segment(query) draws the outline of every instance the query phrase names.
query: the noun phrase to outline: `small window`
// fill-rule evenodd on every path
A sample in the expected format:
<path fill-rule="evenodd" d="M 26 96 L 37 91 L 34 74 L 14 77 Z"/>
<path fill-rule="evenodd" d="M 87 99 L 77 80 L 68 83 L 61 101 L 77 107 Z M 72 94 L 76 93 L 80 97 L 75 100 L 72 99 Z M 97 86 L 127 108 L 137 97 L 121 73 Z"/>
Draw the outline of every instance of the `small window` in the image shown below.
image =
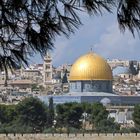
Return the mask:
<path fill-rule="evenodd" d="M 46 65 L 46 69 L 50 69 L 50 65 Z"/>
<path fill-rule="evenodd" d="M 75 82 L 75 89 L 77 89 L 77 82 Z"/>
<path fill-rule="evenodd" d="M 46 76 L 49 77 L 50 75 L 50 73 L 46 73 Z"/>

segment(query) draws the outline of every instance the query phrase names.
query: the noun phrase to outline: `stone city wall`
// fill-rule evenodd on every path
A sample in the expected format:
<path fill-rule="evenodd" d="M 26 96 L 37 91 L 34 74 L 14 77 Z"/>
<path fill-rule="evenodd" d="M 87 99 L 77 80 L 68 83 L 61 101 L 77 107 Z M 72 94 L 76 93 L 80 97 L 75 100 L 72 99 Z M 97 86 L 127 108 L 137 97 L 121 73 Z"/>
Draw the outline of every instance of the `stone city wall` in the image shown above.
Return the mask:
<path fill-rule="evenodd" d="M 70 135 L 64 134 L 23 134 L 25 135 L 17 134 L 10 134 L 6 135 L 4 134 L 0 134 L 0 140 L 90 140 L 94 139 L 95 140 L 140 140 L 140 133 L 134 134 L 136 133 L 129 133 L 131 134 L 124 133 L 126 134 L 122 133 L 123 134 L 118 133 L 120 134 L 92 134 L 93 135 L 89 134 L 68 134 Z"/>

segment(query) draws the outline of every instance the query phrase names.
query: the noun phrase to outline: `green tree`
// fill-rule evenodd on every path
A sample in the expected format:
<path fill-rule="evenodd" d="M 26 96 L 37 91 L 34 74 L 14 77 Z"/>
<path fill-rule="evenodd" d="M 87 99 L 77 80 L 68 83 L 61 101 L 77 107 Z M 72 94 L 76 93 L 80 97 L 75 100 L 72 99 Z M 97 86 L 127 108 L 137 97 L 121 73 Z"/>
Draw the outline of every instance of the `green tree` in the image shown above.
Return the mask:
<path fill-rule="evenodd" d="M 120 125 L 118 123 L 114 122 L 114 118 L 105 118 L 107 119 L 100 120 L 98 126 L 95 128 L 99 131 L 102 132 L 118 132 L 120 129 Z"/>
<path fill-rule="evenodd" d="M 91 116 L 92 108 L 92 104 L 87 102 L 83 102 L 82 104 L 81 102 L 81 106 L 83 110 L 83 116 L 82 114 L 83 119 L 82 117 L 83 121 L 87 121 L 84 123 L 86 124 L 86 122 L 89 122 L 91 125 Z M 83 123 L 83 125 L 84 125 L 84 124 Z"/>
<path fill-rule="evenodd" d="M 92 105 L 91 120 L 91 121 L 94 127 L 98 127 L 100 123 L 100 121 L 105 120 L 107 120 L 108 114 L 108 112 L 104 106 L 100 103 L 95 103 Z"/>
<path fill-rule="evenodd" d="M 92 110 L 92 104 L 87 102 L 85 102 L 81 103 L 81 104 L 83 111 L 89 114 L 91 114 Z"/>
<path fill-rule="evenodd" d="M 42 131 L 45 126 L 47 126 L 47 121 L 48 123 L 47 116 L 47 106 L 37 98 L 29 97 L 31 98 L 27 98 L 20 102 L 16 107 L 16 109 L 18 113 L 18 123 L 22 124 L 23 126 L 27 126 L 32 127 L 34 131 Z"/>
<path fill-rule="evenodd" d="M 112 118 L 108 117 L 109 113 L 104 106 L 100 103 L 94 103 L 92 106 L 91 117 L 91 121 L 93 125 L 93 127 L 97 130 L 101 132 L 115 132 L 120 130 L 120 125 L 117 123 L 113 121 L 115 121 L 114 118 Z"/>
<path fill-rule="evenodd" d="M 32 91 L 40 89 L 39 88 L 37 84 L 33 84 L 31 88 L 32 88 Z"/>
<path fill-rule="evenodd" d="M 53 98 L 51 96 L 49 99 L 48 113 L 48 122 L 49 126 L 53 126 L 54 121 L 54 117 L 55 116 L 54 112 L 55 114 L 54 109 Z"/>
<path fill-rule="evenodd" d="M 6 116 L 5 118 L 6 114 L 6 106 L 4 105 L 0 105 L 0 124 L 3 123 L 7 122 L 6 121 Z"/>
<path fill-rule="evenodd" d="M 135 104 L 133 116 L 133 120 L 135 124 L 136 127 L 140 129 L 140 104 L 136 105 Z"/>
<path fill-rule="evenodd" d="M 138 74 L 136 68 L 135 69 L 133 61 L 130 61 L 129 70 L 130 68 L 130 73 L 133 75 L 137 75 Z"/>
<path fill-rule="evenodd" d="M 62 83 L 68 83 L 67 74 L 67 70 L 66 68 L 64 75 L 62 79 Z"/>
<path fill-rule="evenodd" d="M 17 113 L 15 109 L 15 105 L 0 105 L 0 124 L 6 124 L 10 123 L 16 119 L 17 115 Z"/>
<path fill-rule="evenodd" d="M 60 104 L 56 106 L 56 110 L 57 116 L 56 115 L 57 126 L 62 128 L 63 127 L 70 128 L 68 127 L 81 128 L 81 124 L 82 124 L 80 121 L 80 120 L 82 116 L 83 111 L 81 105 L 77 103 L 66 103 L 64 104 Z"/>
<path fill-rule="evenodd" d="M 39 53 L 43 56 L 48 49 L 52 49 L 55 38 L 59 35 L 64 35 L 69 37 L 70 33 L 74 32 L 76 28 L 78 28 L 81 23 L 79 16 L 79 11 L 86 11 L 90 15 L 97 15 L 102 14 L 106 10 L 111 13 L 113 11 L 117 11 L 117 17 L 120 28 L 123 32 L 127 28 L 134 34 L 135 30 L 139 32 L 140 28 L 140 1 L 138 0 L 79 0 L 1 0 L 0 3 L 0 45 L 1 49 L 0 58 L 0 68 L 6 72 L 6 76 L 8 73 L 7 68 L 16 68 L 28 63 L 29 57 L 33 55 L 33 53 Z"/>

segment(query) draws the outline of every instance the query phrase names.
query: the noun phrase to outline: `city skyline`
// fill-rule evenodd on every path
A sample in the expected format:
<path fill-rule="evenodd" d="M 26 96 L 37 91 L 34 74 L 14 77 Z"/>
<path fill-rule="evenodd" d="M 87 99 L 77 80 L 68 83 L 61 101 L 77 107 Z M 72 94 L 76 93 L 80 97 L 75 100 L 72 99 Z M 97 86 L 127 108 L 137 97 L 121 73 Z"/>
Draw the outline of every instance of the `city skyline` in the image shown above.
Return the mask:
<path fill-rule="evenodd" d="M 102 16 L 98 16 L 90 17 L 83 13 L 81 15 L 81 20 L 83 24 L 78 30 L 76 30 L 75 34 L 71 34 L 69 39 L 65 38 L 64 36 L 60 37 L 57 37 L 57 38 L 54 44 L 55 47 L 52 52 L 53 64 L 53 65 L 58 66 L 65 63 L 69 63 L 71 64 L 80 56 L 90 51 L 91 47 L 93 48 L 93 52 L 94 52 L 100 55 L 105 59 L 110 58 L 108 59 L 138 60 L 139 62 L 140 58 L 139 54 L 140 50 L 139 43 L 140 43 L 138 34 L 136 33 L 135 39 L 129 30 L 124 33 L 121 33 L 119 29 L 115 15 L 106 13 Z M 41 63 L 43 62 L 42 58 L 38 55 L 36 55 L 32 58 L 31 59 L 31 63 Z"/>

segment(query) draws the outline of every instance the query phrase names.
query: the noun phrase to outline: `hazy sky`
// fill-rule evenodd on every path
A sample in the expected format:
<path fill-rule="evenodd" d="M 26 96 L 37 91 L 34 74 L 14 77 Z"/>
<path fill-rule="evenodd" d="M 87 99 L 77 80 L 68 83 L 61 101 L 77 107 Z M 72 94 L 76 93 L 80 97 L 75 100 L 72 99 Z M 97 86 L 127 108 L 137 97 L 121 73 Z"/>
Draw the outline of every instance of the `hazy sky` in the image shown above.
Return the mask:
<path fill-rule="evenodd" d="M 57 66 L 66 63 L 72 63 L 80 56 L 84 54 L 89 52 L 91 47 L 93 47 L 93 51 L 98 54 L 105 58 L 116 59 L 116 58 L 121 59 L 125 59 L 140 60 L 140 38 L 136 35 L 135 39 L 129 31 L 127 31 L 124 34 L 120 32 L 118 25 L 116 16 L 112 14 L 105 14 L 101 16 L 95 17 L 97 16 L 91 17 L 90 17 L 82 13 L 81 17 L 83 25 L 77 30 L 76 30 L 75 34 L 72 34 L 69 39 L 65 38 L 64 36 L 62 37 L 58 37 L 56 40 L 55 44 L 55 48 L 52 53 L 53 61 L 53 65 Z M 41 59 L 37 54 L 32 60 L 33 63 L 42 63 Z"/>

